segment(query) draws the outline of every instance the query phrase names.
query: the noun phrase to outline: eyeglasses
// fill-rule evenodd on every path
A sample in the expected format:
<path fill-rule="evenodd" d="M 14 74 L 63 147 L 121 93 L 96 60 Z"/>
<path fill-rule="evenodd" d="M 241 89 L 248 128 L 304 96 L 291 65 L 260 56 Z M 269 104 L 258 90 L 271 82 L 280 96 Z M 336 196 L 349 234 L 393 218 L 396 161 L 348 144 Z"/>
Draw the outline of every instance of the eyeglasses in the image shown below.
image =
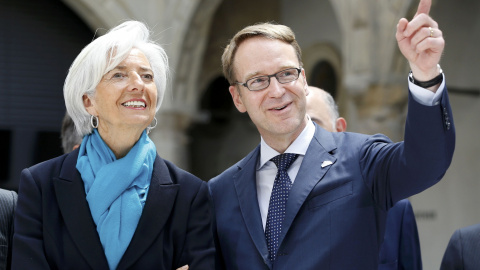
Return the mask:
<path fill-rule="evenodd" d="M 285 84 L 294 81 L 298 79 L 301 71 L 301 67 L 299 68 L 291 68 L 283 70 L 271 75 L 260 76 L 252 78 L 248 80 L 244 83 L 238 82 L 234 82 L 245 87 L 251 91 L 257 91 L 262 90 L 266 88 L 270 85 L 270 78 L 275 77 L 279 83 Z"/>

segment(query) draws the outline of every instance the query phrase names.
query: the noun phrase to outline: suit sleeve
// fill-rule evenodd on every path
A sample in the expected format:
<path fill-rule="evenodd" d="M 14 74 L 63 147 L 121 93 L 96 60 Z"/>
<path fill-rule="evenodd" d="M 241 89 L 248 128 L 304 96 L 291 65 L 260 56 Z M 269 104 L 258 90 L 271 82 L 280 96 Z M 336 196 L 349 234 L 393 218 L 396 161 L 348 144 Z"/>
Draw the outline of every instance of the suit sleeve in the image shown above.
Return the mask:
<path fill-rule="evenodd" d="M 440 270 L 451 270 L 464 269 L 463 261 L 462 256 L 463 251 L 462 250 L 462 238 L 460 230 L 455 231 L 450 240 L 447 247 L 441 263 Z"/>
<path fill-rule="evenodd" d="M 212 221 L 213 219 L 212 228 L 213 238 L 215 246 L 216 251 L 215 254 L 215 270 L 222 270 L 226 269 L 225 263 L 223 259 L 223 255 L 220 248 L 218 236 L 217 231 L 216 221 L 214 205 L 213 201 L 213 197 L 211 193 L 211 188 L 210 181 L 208 185 L 211 203 Z"/>
<path fill-rule="evenodd" d="M 446 89 L 444 89 L 441 102 L 433 106 L 422 105 L 417 102 L 409 95 L 408 113 L 405 128 L 404 142 L 393 143 L 383 135 L 376 135 L 369 137 L 362 146 L 360 164 L 364 181 L 371 191 L 372 195 L 380 208 L 387 210 L 400 200 L 418 193 L 437 183 L 444 175 L 451 163 L 455 146 L 455 131 L 452 114 Z"/>
<path fill-rule="evenodd" d="M 19 189 L 18 200 L 14 222 L 15 230 L 13 242 L 12 259 L 12 269 L 50 269 L 44 253 L 43 235 L 42 208 L 42 195 L 39 187 L 28 169 L 24 169 L 21 175 Z"/>
<path fill-rule="evenodd" d="M 195 199 L 193 201 L 190 211 L 185 246 L 182 257 L 186 258 L 184 261 L 188 262 L 189 269 L 214 269 L 214 255 L 215 251 L 211 231 L 211 225 L 212 219 L 211 215 L 208 191 L 206 183 L 202 182 Z"/>
<path fill-rule="evenodd" d="M 17 194 L 13 191 L 4 190 L 0 190 L 0 269 L 10 269 L 12 247 L 13 229 L 13 219 L 17 198 Z"/>
<path fill-rule="evenodd" d="M 411 205 L 408 200 L 403 200 L 405 203 L 403 214 L 401 231 L 399 257 L 399 269 L 412 270 L 422 270 L 422 265 L 420 244 L 417 226 L 412 206 Z"/>

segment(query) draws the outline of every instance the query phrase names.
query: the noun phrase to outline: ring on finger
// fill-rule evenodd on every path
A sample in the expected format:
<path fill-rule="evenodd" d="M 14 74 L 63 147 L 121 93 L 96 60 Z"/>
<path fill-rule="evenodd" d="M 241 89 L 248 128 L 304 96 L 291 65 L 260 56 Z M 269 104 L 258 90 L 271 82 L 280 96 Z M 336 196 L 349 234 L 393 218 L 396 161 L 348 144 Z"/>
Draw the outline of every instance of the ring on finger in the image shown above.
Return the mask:
<path fill-rule="evenodd" d="M 433 37 L 433 33 L 434 31 L 432 27 L 428 27 L 428 28 L 430 32 L 430 37 Z"/>

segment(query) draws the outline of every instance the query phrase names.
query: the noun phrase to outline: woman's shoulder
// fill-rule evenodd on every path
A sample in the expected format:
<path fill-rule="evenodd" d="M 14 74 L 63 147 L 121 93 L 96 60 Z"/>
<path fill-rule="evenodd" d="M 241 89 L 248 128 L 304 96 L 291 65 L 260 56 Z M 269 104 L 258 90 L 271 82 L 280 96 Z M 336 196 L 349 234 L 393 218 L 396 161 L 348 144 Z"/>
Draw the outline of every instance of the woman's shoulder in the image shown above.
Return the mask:
<path fill-rule="evenodd" d="M 156 162 L 163 162 L 168 170 L 169 173 L 172 181 L 175 184 L 181 184 L 183 183 L 200 185 L 205 182 L 201 180 L 201 179 L 189 172 L 185 170 L 180 168 L 176 165 L 170 161 L 161 158 L 157 158 Z"/>
<path fill-rule="evenodd" d="M 78 150 L 75 151 L 41 162 L 30 167 L 25 169 L 29 171 L 33 175 L 38 174 L 46 176 L 51 176 L 54 174 L 59 174 L 66 161 L 69 161 L 68 164 L 74 168 L 76 164 L 76 160 L 78 155 Z"/>

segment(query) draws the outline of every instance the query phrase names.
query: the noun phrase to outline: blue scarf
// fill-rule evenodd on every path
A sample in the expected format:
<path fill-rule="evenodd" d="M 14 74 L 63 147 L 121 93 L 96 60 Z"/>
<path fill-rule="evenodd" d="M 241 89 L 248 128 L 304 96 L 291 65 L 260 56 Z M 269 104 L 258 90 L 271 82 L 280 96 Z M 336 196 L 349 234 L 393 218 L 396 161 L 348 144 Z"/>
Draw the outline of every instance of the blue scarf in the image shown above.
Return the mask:
<path fill-rule="evenodd" d="M 117 160 L 114 154 L 102 139 L 95 128 L 93 133 L 85 136 L 80 147 L 76 167 L 80 173 L 84 183 L 87 201 L 100 238 L 110 269 L 115 269 L 128 246 L 132 238 L 143 210 L 152 175 L 154 161 L 156 157 L 156 147 L 144 131 L 140 138 L 126 156 Z"/>

